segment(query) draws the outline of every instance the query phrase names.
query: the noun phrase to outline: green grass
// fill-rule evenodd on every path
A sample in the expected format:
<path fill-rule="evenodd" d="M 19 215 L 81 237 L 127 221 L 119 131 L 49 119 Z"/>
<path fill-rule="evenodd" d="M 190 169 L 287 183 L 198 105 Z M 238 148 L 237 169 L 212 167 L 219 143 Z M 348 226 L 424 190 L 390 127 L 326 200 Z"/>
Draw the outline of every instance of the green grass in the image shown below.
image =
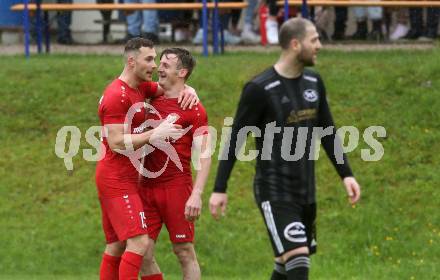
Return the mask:
<path fill-rule="evenodd" d="M 348 204 L 341 183 L 323 151 L 317 165 L 318 205 L 318 254 L 312 258 L 311 279 L 438 279 L 440 248 L 440 194 L 438 190 L 440 157 L 440 123 L 440 51 L 340 52 L 322 52 L 317 68 L 325 80 L 334 117 L 338 126 L 351 125 L 358 127 L 362 133 L 368 126 L 378 125 L 386 127 L 388 137 L 380 140 L 386 152 L 380 162 L 365 162 L 361 160 L 361 149 L 369 148 L 361 136 L 359 147 L 349 155 L 352 167 L 363 188 L 363 196 L 359 205 L 352 209 Z M 88 127 L 99 124 L 96 112 L 98 101 L 106 84 L 119 74 L 122 67 L 121 58 L 113 56 L 52 55 L 35 57 L 27 61 L 20 57 L 1 57 L 0 62 L 0 142 L 0 279 L 96 279 L 101 255 L 104 245 L 100 222 L 100 213 L 94 182 L 95 163 L 82 160 L 82 152 L 75 157 L 73 174 L 67 173 L 62 160 L 54 155 L 56 133 L 62 126 L 77 125 L 83 134 L 80 150 L 91 147 L 83 139 Z M 197 224 L 196 249 L 205 279 L 268 279 L 272 266 L 271 250 L 263 223 L 252 197 L 253 162 L 241 162 L 236 165 L 230 180 L 230 203 L 227 216 L 219 222 L 213 221 L 208 214 L 206 205 L 213 183 L 217 163 L 215 159 L 205 195 L 203 215 Z M 210 122 L 219 132 L 225 116 L 233 116 L 242 86 L 248 79 L 278 59 L 276 54 L 239 53 L 207 58 L 198 57 L 198 65 L 189 82 L 198 92 L 208 112 Z M 168 279 L 180 279 L 178 265 L 164 230 L 157 247 L 157 259 Z"/>

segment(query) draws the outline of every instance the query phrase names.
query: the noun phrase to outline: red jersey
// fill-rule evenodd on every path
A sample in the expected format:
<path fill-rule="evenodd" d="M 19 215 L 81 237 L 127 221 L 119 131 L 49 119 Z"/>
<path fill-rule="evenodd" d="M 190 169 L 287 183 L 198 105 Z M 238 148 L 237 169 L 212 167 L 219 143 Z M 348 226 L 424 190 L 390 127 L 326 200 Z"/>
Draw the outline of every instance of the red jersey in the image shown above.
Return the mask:
<path fill-rule="evenodd" d="M 177 140 L 171 143 L 177 153 L 180 162 L 183 169 L 182 172 L 176 164 L 171 160 L 165 152 L 157 148 L 152 152 L 146 156 L 144 166 L 150 172 L 157 172 L 161 170 L 168 160 L 167 166 L 161 175 L 155 178 L 144 178 L 143 185 L 147 187 L 150 186 L 163 185 L 165 186 L 188 185 L 192 186 L 191 163 L 191 150 L 193 138 L 207 133 L 208 120 L 205 108 L 200 103 L 191 109 L 183 110 L 177 102 L 177 98 L 168 98 L 161 96 L 154 99 L 151 104 L 158 112 L 147 111 L 147 118 L 155 120 L 163 119 L 164 120 L 169 116 L 177 117 L 177 120 L 173 123 L 181 125 L 183 129 L 189 129 L 187 133 Z"/>
<path fill-rule="evenodd" d="M 103 143 L 105 147 L 105 155 L 103 159 L 98 162 L 96 172 L 96 182 L 98 190 L 99 197 L 115 197 L 137 192 L 137 187 L 139 180 L 139 174 L 128 157 L 119 153 L 115 152 L 110 149 L 106 138 L 103 136 Z M 158 84 L 154 82 L 147 82 L 143 83 L 136 89 L 129 87 L 126 83 L 119 79 L 115 79 L 105 90 L 100 102 L 98 112 L 102 126 L 110 124 L 124 124 L 127 113 L 132 105 L 141 102 L 144 104 L 146 98 L 153 96 L 157 92 Z M 132 119 L 131 124 L 130 133 L 137 134 L 144 132 L 145 128 L 142 124 L 146 121 L 146 115 L 145 106 L 138 107 Z"/>

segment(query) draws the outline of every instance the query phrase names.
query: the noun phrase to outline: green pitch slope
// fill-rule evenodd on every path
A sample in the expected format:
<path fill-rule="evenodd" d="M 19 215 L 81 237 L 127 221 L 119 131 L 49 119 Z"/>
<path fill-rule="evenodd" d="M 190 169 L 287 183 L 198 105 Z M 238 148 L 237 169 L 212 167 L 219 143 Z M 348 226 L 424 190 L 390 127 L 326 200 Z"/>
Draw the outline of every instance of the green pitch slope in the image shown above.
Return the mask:
<path fill-rule="evenodd" d="M 440 51 L 336 52 L 322 52 L 316 67 L 324 78 L 335 121 L 338 126 L 355 126 L 359 131 L 359 146 L 348 154 L 352 168 L 364 190 L 361 202 L 354 209 L 348 205 L 341 182 L 322 150 L 317 165 L 318 209 L 318 254 L 312 258 L 311 279 L 436 279 L 439 273 L 440 239 L 439 197 L 440 135 Z M 88 127 L 98 125 L 97 104 L 104 88 L 122 70 L 122 58 L 113 56 L 33 56 L 27 61 L 20 57 L 0 57 L 0 279 L 96 279 L 104 245 L 100 222 L 100 211 L 94 183 L 95 163 L 83 160 L 83 150 L 92 148 L 84 139 Z M 218 143 L 210 178 L 204 196 L 203 215 L 197 223 L 196 248 L 204 279 L 268 279 L 273 265 L 271 250 L 263 223 L 252 197 L 253 162 L 238 162 L 229 183 L 230 203 L 226 217 L 216 223 L 208 214 L 207 204 L 216 171 L 218 150 Z M 276 53 L 242 53 L 206 58 L 198 57 L 198 64 L 189 82 L 197 90 L 208 112 L 210 123 L 220 133 L 225 116 L 234 116 L 241 89 L 246 81 L 277 60 Z M 64 126 L 77 126 L 82 134 L 79 152 L 73 159 L 74 173 L 67 173 L 63 160 L 55 155 L 54 149 L 57 132 Z M 369 126 L 384 126 L 387 137 L 376 137 L 384 148 L 384 155 L 379 162 L 362 161 L 362 149 L 370 149 L 362 135 Z M 164 229 L 157 245 L 157 260 L 169 279 L 180 279 L 178 265 Z"/>

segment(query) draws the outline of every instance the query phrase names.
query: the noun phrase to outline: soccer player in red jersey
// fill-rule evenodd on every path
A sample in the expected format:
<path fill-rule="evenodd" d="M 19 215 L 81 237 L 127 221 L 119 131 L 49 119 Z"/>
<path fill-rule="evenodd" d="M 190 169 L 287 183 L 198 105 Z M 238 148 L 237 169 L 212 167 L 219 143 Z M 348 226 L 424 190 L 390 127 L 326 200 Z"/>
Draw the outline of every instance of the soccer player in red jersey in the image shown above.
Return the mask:
<path fill-rule="evenodd" d="M 193 109 L 184 111 L 178 106 L 177 99 L 179 93 L 190 75 L 195 64 L 195 60 L 187 50 L 179 48 L 169 48 L 162 52 L 158 70 L 159 76 L 159 84 L 165 91 L 164 95 L 153 100 L 151 104 L 154 108 L 148 113 L 148 118 L 163 121 L 171 120 L 176 124 L 181 125 L 185 132 L 183 136 L 177 140 L 168 142 L 169 146 L 164 145 L 161 149 L 156 149 L 145 157 L 145 167 L 150 172 L 150 176 L 144 178 L 140 192 L 144 207 L 149 238 L 156 241 L 163 224 L 167 227 L 174 252 L 179 260 L 184 280 L 195 280 L 200 279 L 201 275 L 193 243 L 194 237 L 194 222 L 201 214 L 202 201 L 201 196 L 208 177 L 211 162 L 207 115 L 203 106 L 199 103 Z M 150 246 L 145 255 L 141 271 L 141 280 L 158 280 L 163 279 L 160 271 L 153 257 L 154 246 Z M 191 157 L 194 150 L 201 153 L 197 174 L 194 183 L 191 172 Z"/>
<path fill-rule="evenodd" d="M 177 138 L 182 135 L 181 127 L 170 122 L 164 122 L 153 130 L 145 131 L 146 112 L 144 106 L 146 98 L 163 94 L 163 90 L 156 83 L 151 81 L 153 72 L 157 67 L 155 63 L 156 54 L 152 41 L 140 38 L 136 38 L 127 42 L 124 53 L 125 59 L 125 67 L 119 78 L 115 79 L 105 90 L 99 105 L 99 115 L 103 129 L 103 144 L 105 148 L 105 157 L 98 162 L 96 172 L 96 182 L 102 213 L 102 223 L 107 245 L 103 257 L 100 270 L 100 279 L 110 280 L 117 279 L 138 279 L 139 270 L 144 253 L 149 245 L 144 210 L 138 191 L 139 175 L 132 159 L 133 151 L 147 144 L 166 137 Z M 187 104 L 193 105 L 197 98 L 192 88 L 182 89 Z M 179 93 L 180 100 L 183 95 Z"/>

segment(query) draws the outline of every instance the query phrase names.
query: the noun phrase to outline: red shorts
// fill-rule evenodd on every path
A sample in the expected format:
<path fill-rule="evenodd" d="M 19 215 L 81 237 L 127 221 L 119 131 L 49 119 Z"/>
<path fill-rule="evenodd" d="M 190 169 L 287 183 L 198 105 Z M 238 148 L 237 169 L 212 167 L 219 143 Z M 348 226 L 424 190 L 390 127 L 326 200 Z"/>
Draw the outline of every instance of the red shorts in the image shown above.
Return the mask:
<path fill-rule="evenodd" d="M 100 201 L 102 213 L 102 224 L 107 244 L 119 241 L 124 241 L 132 237 L 148 233 L 146 220 L 141 199 L 138 194 L 128 194 L 120 197 L 110 198 L 100 198 Z"/>
<path fill-rule="evenodd" d="M 185 205 L 191 194 L 192 190 L 192 185 L 187 185 L 183 186 L 156 186 L 142 187 L 140 193 L 143 203 L 148 227 L 148 236 L 156 241 L 163 224 L 165 224 L 169 233 L 169 237 L 172 243 L 193 242 L 194 238 L 194 223 L 186 220 L 184 215 Z"/>

